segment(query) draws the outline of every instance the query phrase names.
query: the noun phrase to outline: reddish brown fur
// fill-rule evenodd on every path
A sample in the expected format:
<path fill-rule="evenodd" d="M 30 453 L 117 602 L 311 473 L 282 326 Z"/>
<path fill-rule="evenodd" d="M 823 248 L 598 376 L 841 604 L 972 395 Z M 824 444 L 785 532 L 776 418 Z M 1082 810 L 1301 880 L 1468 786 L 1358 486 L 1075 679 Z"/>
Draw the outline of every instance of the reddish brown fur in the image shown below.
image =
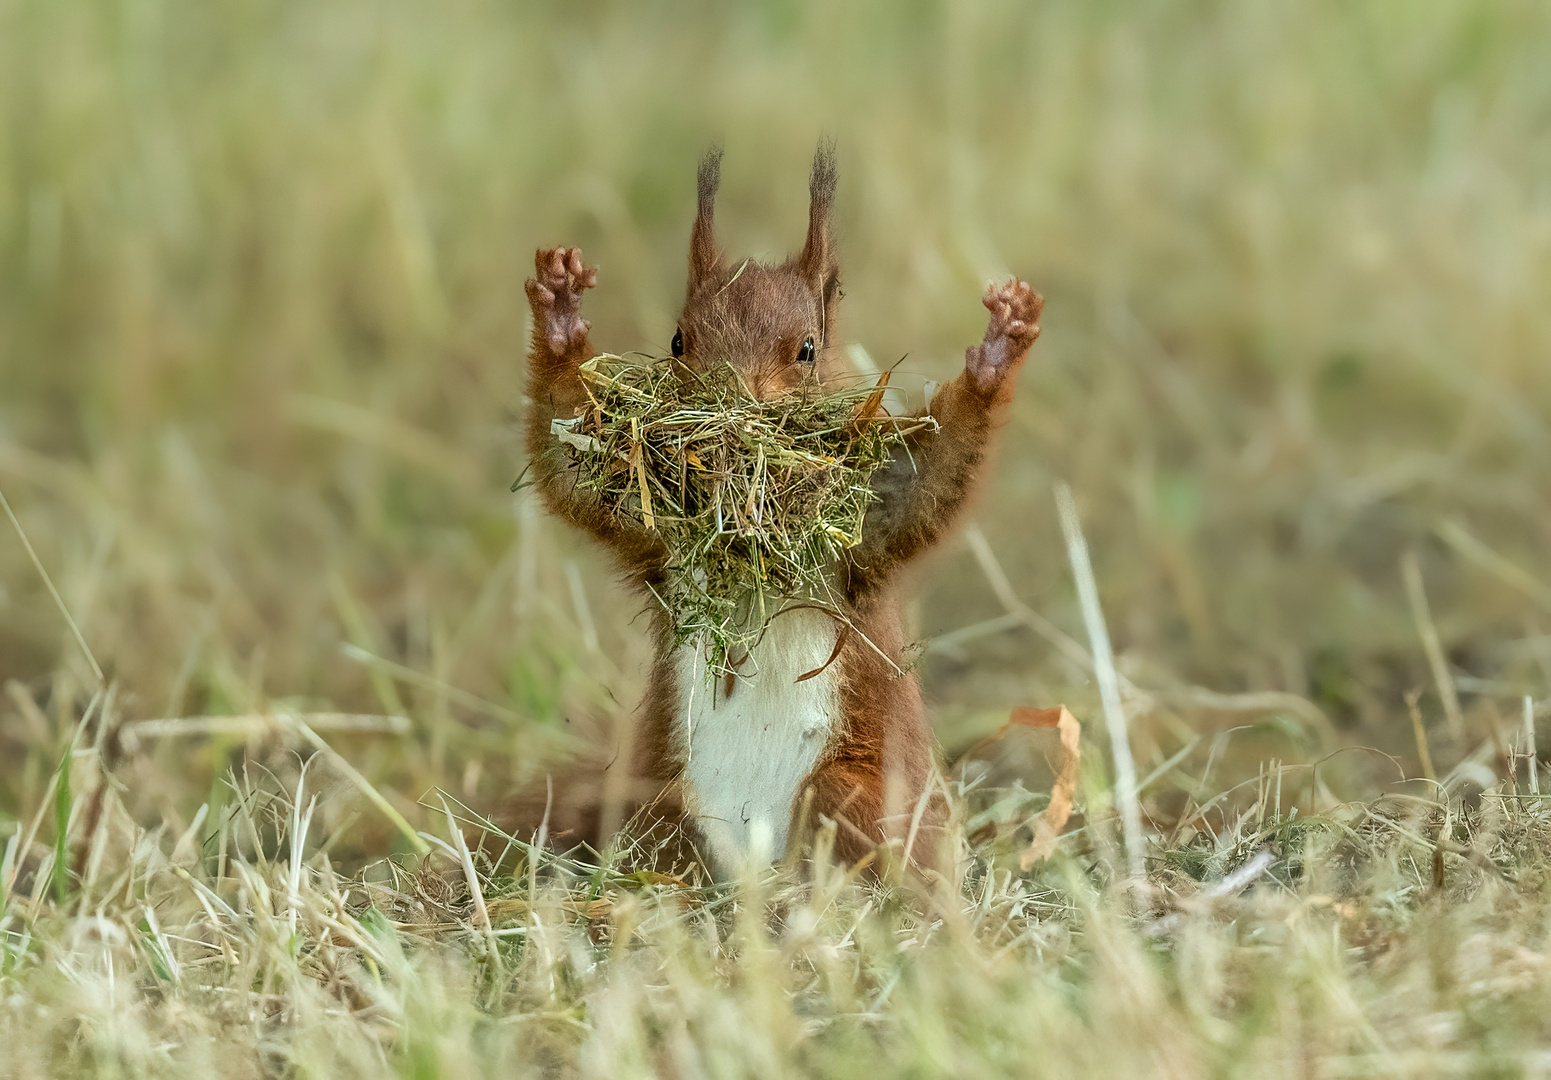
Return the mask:
<path fill-rule="evenodd" d="M 840 653 L 842 718 L 810 781 L 809 821 L 835 820 L 837 857 L 855 863 L 885 841 L 905 838 L 916 824 L 915 860 L 935 864 L 944 807 L 928 793 L 935 770 L 934 744 L 914 674 L 900 674 L 906 642 L 897 591 L 900 570 L 940 541 L 957 520 L 981 473 L 991 436 L 1011 400 L 1015 375 L 1037 335 L 1042 299 L 1017 280 L 989 289 L 983 301 L 992 313 L 984 341 L 966 351 L 966 371 L 940 390 L 928 407 L 941 428 L 913 436 L 909 447 L 874 477 L 878 500 L 866 516 L 863 541 L 837 571 L 850 632 Z M 727 360 L 761 398 L 773 397 L 811 377 L 831 385 L 843 375 L 836 330 L 838 274 L 829 219 L 835 184 L 833 151 L 821 146 L 812 171 L 809 228 L 802 252 L 783 264 L 729 263 L 716 243 L 712 222 L 721 154 L 709 153 L 700 165 L 698 211 L 691 235 L 687 297 L 679 323 L 685 364 L 693 370 Z M 594 355 L 579 309 L 580 294 L 595 283 L 596 270 L 585 269 L 577 248 L 539 250 L 536 277 L 526 283 L 534 320 L 530 363 L 528 449 L 538 489 L 551 510 L 615 551 L 630 581 L 640 587 L 659 583 L 666 553 L 655 535 L 619 520 L 578 490 L 550 435 L 550 420 L 574 416 L 584 397 L 575 366 Z M 672 728 L 678 703 L 671 625 L 654 603 L 655 662 L 634 732 L 598 785 L 586 793 L 571 787 L 557 799 L 556 827 L 577 829 L 586 839 L 602 840 L 636 807 L 653 802 L 656 817 L 676 818 L 675 779 L 681 769 Z M 817 347 L 811 375 L 796 357 L 809 336 Z"/>

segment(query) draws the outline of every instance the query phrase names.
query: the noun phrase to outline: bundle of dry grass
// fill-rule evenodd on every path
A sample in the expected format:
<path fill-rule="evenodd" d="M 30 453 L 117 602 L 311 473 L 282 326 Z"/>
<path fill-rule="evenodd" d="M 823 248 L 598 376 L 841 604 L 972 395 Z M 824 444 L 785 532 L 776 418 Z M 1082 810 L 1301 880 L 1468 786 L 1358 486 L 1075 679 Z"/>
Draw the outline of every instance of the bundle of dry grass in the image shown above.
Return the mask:
<path fill-rule="evenodd" d="M 844 551 L 860 543 L 867 509 L 874 497 L 868 481 L 911 431 L 936 423 L 930 417 L 901 420 L 880 411 L 883 384 L 832 390 L 814 383 L 768 402 L 755 397 L 730 365 L 699 375 L 672 361 L 604 354 L 584 363 L 580 370 L 592 406 L 584 415 L 554 424 L 555 437 L 574 462 L 582 488 L 596 492 L 614 514 L 660 535 L 670 555 L 661 601 L 674 621 L 677 641 L 703 640 L 710 672 L 722 672 L 752 646 L 771 616 L 788 603 L 809 603 L 835 610 L 831 573 Z"/>

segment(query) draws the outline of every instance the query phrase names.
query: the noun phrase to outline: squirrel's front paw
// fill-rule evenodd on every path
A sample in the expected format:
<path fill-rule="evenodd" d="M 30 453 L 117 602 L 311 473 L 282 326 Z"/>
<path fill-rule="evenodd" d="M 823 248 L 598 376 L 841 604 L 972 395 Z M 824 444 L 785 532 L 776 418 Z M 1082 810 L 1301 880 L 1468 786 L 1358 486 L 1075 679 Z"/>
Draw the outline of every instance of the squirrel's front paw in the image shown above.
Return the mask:
<path fill-rule="evenodd" d="M 966 371 L 976 390 L 988 396 L 999 389 L 1009 374 L 1019 366 L 1040 332 L 1038 322 L 1043 306 L 1043 298 L 1026 283 L 1013 278 L 1007 285 L 989 287 L 981 302 L 991 311 L 991 318 L 982 343 L 966 350 Z"/>
<path fill-rule="evenodd" d="M 589 324 L 581 318 L 579 311 L 581 294 L 596 284 L 597 268 L 584 268 L 580 248 L 557 247 L 537 250 L 535 261 L 537 277 L 526 280 L 525 287 L 537 328 L 541 328 L 546 340 L 555 353 L 564 354 L 585 342 Z"/>

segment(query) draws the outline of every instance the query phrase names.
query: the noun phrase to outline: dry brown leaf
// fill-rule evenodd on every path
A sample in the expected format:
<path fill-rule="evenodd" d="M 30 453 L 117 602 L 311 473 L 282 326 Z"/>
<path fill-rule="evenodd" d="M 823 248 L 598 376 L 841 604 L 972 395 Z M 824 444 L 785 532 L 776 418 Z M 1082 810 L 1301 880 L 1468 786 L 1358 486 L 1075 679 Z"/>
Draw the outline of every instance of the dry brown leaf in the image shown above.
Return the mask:
<path fill-rule="evenodd" d="M 1054 852 L 1056 842 L 1071 814 L 1080 760 L 1080 725 L 1067 708 L 1063 705 L 1044 709 L 1019 707 L 1012 710 L 1008 722 L 995 732 L 979 741 L 961 755 L 959 761 L 964 762 L 974 758 L 992 744 L 1000 740 L 1016 727 L 1057 730 L 1064 757 L 1051 792 L 1050 802 L 1036 824 L 1034 841 L 1021 853 L 1020 866 L 1025 870 Z"/>
<path fill-rule="evenodd" d="M 1015 726 L 1035 728 L 1056 728 L 1065 755 L 1051 792 L 1050 801 L 1035 827 L 1035 838 L 1020 856 L 1020 866 L 1024 871 L 1053 853 L 1059 836 L 1071 814 L 1080 758 L 1080 725 L 1065 705 L 1044 709 L 1024 707 L 1014 708 L 1004 731 Z"/>
<path fill-rule="evenodd" d="M 852 430 L 859 430 L 875 416 L 881 405 L 892 374 L 892 369 L 883 371 L 876 383 L 873 392 L 858 405 L 852 421 Z"/>

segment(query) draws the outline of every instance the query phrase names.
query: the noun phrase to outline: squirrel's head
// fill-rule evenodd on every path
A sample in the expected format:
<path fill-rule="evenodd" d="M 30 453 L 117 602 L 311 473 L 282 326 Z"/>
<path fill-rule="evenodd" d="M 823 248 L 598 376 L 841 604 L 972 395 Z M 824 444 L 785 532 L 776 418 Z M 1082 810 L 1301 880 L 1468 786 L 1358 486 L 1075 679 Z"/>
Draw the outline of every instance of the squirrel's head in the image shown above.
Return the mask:
<path fill-rule="evenodd" d="M 691 233 L 687 298 L 673 338 L 672 353 L 694 372 L 706 371 L 723 362 L 731 364 L 755 395 L 764 401 L 809 382 L 827 383 L 841 372 L 835 326 L 839 279 L 829 219 L 837 179 L 833 146 L 820 144 L 811 171 L 809 225 L 803 250 L 779 265 L 765 265 L 750 259 L 729 262 L 716 242 L 713 229 L 714 201 L 719 182 L 721 151 L 713 147 L 702 159 L 698 171 L 698 212 Z"/>

